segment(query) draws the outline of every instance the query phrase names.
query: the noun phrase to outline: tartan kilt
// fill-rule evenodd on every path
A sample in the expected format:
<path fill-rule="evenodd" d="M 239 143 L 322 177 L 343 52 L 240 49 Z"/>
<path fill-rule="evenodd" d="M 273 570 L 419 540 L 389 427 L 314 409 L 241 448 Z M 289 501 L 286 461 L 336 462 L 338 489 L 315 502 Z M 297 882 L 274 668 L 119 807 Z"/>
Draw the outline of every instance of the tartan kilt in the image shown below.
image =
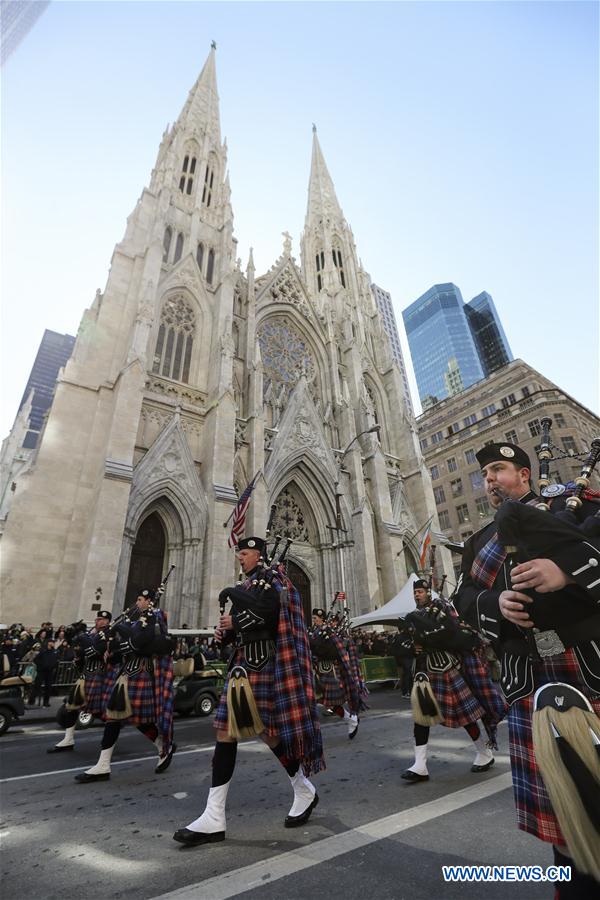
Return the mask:
<path fill-rule="evenodd" d="M 462 727 L 483 717 L 485 712 L 479 701 L 471 691 L 461 673 L 455 668 L 451 668 L 447 671 L 442 673 L 427 671 L 431 687 L 438 703 L 443 720 L 442 725 L 453 728 Z"/>
<path fill-rule="evenodd" d="M 104 707 L 103 702 L 106 677 L 111 677 L 108 670 L 103 668 L 88 675 L 84 673 L 85 681 L 84 694 L 85 692 L 85 705 L 84 710 L 97 718 L 101 718 Z"/>
<path fill-rule="evenodd" d="M 461 671 L 466 683 L 485 711 L 482 721 L 495 748 L 495 742 L 497 725 L 504 719 L 508 708 L 498 685 L 492 680 L 489 665 L 477 652 L 462 656 Z"/>
<path fill-rule="evenodd" d="M 532 722 L 534 693 L 516 702 L 509 708 L 508 717 L 510 756 L 518 827 L 544 841 L 563 846 L 565 841 L 554 813 L 534 756 L 532 734 Z M 582 680 L 578 662 L 573 650 L 569 648 L 562 654 L 534 664 L 534 683 L 536 689 L 549 682 L 562 681 L 579 689 L 591 702 L 596 714 L 600 717 L 600 697 L 595 697 Z"/>
<path fill-rule="evenodd" d="M 132 714 L 129 718 L 118 720 L 123 724 L 129 724 L 136 725 L 154 723 L 157 718 L 155 703 L 154 682 L 153 675 L 145 669 L 141 669 L 137 673 L 128 676 L 128 694 L 132 709 Z M 110 677 L 106 679 L 102 700 L 103 712 L 102 717 L 104 721 L 111 721 L 105 712 L 110 699 L 114 685 L 121 672 L 120 667 L 114 667 Z"/>
<path fill-rule="evenodd" d="M 343 705 L 347 698 L 343 683 L 340 676 L 338 664 L 334 663 L 329 671 L 325 672 L 320 671 L 318 663 L 315 663 L 314 669 L 317 697 L 317 702 L 322 703 L 325 707 L 330 708 Z"/>
<path fill-rule="evenodd" d="M 248 678 L 261 719 L 265 727 L 265 733 L 270 736 L 276 736 L 278 732 L 275 723 L 275 695 L 274 684 L 275 660 L 273 656 L 259 672 L 253 671 L 247 667 L 243 647 L 236 649 L 229 663 L 230 670 L 235 666 L 241 666 L 246 670 Z M 218 730 L 227 730 L 228 721 L 227 693 L 230 675 L 228 672 L 214 718 L 214 727 Z"/>

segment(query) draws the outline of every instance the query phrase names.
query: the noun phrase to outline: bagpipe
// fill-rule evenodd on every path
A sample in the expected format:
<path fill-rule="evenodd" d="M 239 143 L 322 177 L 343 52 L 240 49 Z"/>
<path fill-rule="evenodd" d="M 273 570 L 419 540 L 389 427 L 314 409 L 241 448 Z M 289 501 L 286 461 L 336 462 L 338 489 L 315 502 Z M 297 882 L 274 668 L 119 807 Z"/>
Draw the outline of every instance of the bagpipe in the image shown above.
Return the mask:
<path fill-rule="evenodd" d="M 463 621 L 450 611 L 432 601 L 428 606 L 415 609 L 404 616 L 402 620 L 404 627 L 399 629 L 401 634 L 406 633 L 411 636 L 415 644 L 424 646 L 428 649 L 445 650 L 461 654 L 471 652 L 479 646 L 481 642 L 477 631 Z"/>
<path fill-rule="evenodd" d="M 104 631 L 111 652 L 118 652 L 122 647 L 123 642 L 134 637 L 132 647 L 147 656 L 156 656 L 170 655 L 175 649 L 176 641 L 165 633 L 155 614 L 154 604 L 158 604 L 164 594 L 168 580 L 176 565 L 171 565 L 160 585 L 155 589 L 153 598 L 148 609 L 143 611 L 138 608 L 137 603 L 133 603 L 110 623 Z M 135 628 L 136 623 L 141 623 L 141 628 Z"/>

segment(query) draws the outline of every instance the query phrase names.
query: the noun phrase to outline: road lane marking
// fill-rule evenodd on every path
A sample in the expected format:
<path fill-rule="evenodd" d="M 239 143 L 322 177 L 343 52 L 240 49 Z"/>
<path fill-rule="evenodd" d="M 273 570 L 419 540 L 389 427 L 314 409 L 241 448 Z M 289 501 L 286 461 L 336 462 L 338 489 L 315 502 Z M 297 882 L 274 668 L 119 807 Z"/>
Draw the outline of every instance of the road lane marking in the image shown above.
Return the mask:
<path fill-rule="evenodd" d="M 154 900 L 225 900 L 296 873 L 415 827 L 436 818 L 459 810 L 468 805 L 487 798 L 512 786 L 512 778 L 509 772 L 445 796 L 376 820 L 306 846 L 216 876 L 155 897 Z"/>

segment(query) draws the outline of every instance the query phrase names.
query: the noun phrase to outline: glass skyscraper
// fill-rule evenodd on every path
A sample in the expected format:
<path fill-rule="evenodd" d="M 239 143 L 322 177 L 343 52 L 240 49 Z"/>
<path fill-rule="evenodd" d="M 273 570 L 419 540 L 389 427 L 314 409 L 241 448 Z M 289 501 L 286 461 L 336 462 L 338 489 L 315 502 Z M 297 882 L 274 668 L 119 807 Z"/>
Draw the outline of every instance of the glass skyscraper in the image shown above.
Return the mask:
<path fill-rule="evenodd" d="M 458 287 L 452 283 L 436 284 L 402 312 L 420 397 L 424 410 L 443 399 L 455 395 L 512 360 L 512 354 L 496 312 L 492 297 L 484 291 L 466 305 Z"/>
<path fill-rule="evenodd" d="M 19 412 L 33 389 L 33 395 L 31 411 L 29 418 L 29 429 L 25 436 L 23 446 L 30 449 L 35 448 L 44 420 L 45 414 L 51 405 L 59 371 L 68 361 L 72 353 L 75 342 L 75 337 L 67 334 L 62 334 L 46 329 L 41 342 L 19 408 Z"/>
<path fill-rule="evenodd" d="M 497 313 L 492 297 L 484 291 L 465 305 L 464 309 L 478 352 L 479 357 L 485 376 L 489 375 L 514 359 Z"/>

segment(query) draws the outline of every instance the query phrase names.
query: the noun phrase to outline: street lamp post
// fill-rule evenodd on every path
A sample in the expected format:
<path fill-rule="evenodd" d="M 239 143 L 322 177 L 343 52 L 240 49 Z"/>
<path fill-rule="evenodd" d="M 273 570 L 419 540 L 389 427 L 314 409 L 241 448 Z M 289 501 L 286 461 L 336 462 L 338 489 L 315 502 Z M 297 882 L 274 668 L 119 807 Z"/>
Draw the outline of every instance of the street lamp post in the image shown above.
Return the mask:
<path fill-rule="evenodd" d="M 342 495 L 339 489 L 339 482 L 335 481 L 335 506 L 336 512 L 335 525 L 328 525 L 327 528 L 335 533 L 335 548 L 338 552 L 341 583 L 341 590 L 344 596 L 343 606 L 347 609 L 347 599 L 345 577 L 345 571 L 343 553 L 343 544 L 341 535 L 347 534 L 347 530 L 343 526 L 342 521 L 340 499 Z M 351 448 L 354 443 L 363 435 L 371 433 L 379 433 L 381 426 L 378 423 L 354 436 L 340 456 L 339 460 L 340 464 L 340 469 L 344 458 Z"/>

